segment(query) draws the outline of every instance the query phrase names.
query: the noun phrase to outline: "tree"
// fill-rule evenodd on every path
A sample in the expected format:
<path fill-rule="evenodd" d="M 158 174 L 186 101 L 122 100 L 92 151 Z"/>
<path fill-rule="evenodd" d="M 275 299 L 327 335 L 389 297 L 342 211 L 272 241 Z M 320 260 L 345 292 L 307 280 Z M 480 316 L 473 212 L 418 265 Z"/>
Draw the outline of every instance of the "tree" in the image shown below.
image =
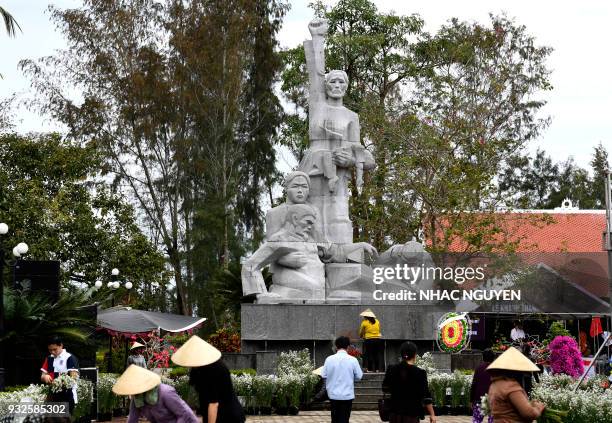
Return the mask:
<path fill-rule="evenodd" d="M 601 143 L 594 150 L 591 166 L 593 176 L 585 169 L 577 165 L 572 157 L 561 163 L 554 163 L 545 151 L 538 149 L 534 157 L 517 154 L 511 157 L 499 179 L 499 188 L 506 198 L 508 205 L 525 209 L 553 209 L 560 206 L 566 198 L 571 200 L 573 204 L 583 209 L 601 209 L 605 206 L 604 180 L 607 174 L 608 162 L 606 150 Z"/>
<path fill-rule="evenodd" d="M 167 279 L 163 257 L 139 230 L 132 207 L 119 196 L 112 193 L 104 182 L 94 179 L 101 163 L 100 155 L 93 143 L 80 147 L 76 143 L 63 140 L 56 134 L 45 134 L 26 137 L 11 133 L 0 135 L 0 215 L 10 229 L 6 245 L 14 245 L 21 241 L 26 241 L 30 248 L 28 258 L 40 260 L 58 260 L 61 264 L 61 280 L 63 288 L 75 293 L 79 291 L 78 284 L 84 282 L 90 286 L 98 279 L 106 282 L 110 279 L 111 269 L 115 267 L 120 268 L 122 281 L 131 281 L 136 292 L 144 293 L 148 284 L 154 281 L 164 284 Z M 100 294 L 98 299 L 104 300 L 104 296 Z"/>
<path fill-rule="evenodd" d="M 501 199 L 495 180 L 505 167 L 508 160 L 546 127 L 548 120 L 536 115 L 545 102 L 536 98 L 540 91 L 551 89 L 545 64 L 550 48 L 538 46 L 524 27 L 503 16 L 491 16 L 490 25 L 460 22 L 455 18 L 433 35 L 422 31 L 423 21 L 416 15 L 406 17 L 379 13 L 372 2 L 365 0 L 342 0 L 330 10 L 316 3 L 314 12 L 330 20 L 327 53 L 330 68 L 344 69 L 350 77 L 346 106 L 360 113 L 363 142 L 373 153 L 377 168 L 366 179 L 362 195 L 352 192 L 351 213 L 356 229 L 356 237 L 371 240 L 379 250 L 394 242 L 404 242 L 425 229 L 425 237 L 437 248 L 447 248 L 461 233 L 472 232 L 470 248 L 477 250 L 495 242 L 494 234 L 502 232 L 494 219 L 473 219 L 473 212 L 492 213 Z M 297 122 L 303 104 L 295 100 L 304 89 L 303 52 L 297 48 L 285 53 L 286 66 L 283 76 L 283 91 L 298 111 L 285 126 L 285 139 L 288 143 L 304 140 L 304 125 Z"/>
<path fill-rule="evenodd" d="M 44 357 L 48 352 L 45 342 L 51 335 L 57 335 L 73 345 L 81 345 L 90 343 L 90 339 L 94 332 L 96 323 L 91 317 L 82 312 L 82 308 L 90 303 L 91 299 L 86 292 L 63 294 L 56 303 L 50 302 L 48 296 L 36 292 L 24 293 L 7 288 L 3 293 L 4 308 L 6 324 L 5 332 L 0 339 L 0 344 L 3 349 L 15 351 L 20 351 L 21 356 L 36 358 Z"/>
<path fill-rule="evenodd" d="M 38 61 L 23 61 L 22 68 L 31 76 L 41 100 L 36 104 L 42 111 L 68 126 L 68 138 L 83 144 L 94 141 L 103 154 L 104 168 L 113 177 L 115 190 L 129 195 L 140 216 L 150 229 L 150 237 L 168 255 L 177 291 L 177 307 L 180 313 L 191 314 L 193 304 L 200 308 L 211 299 L 191 297 L 201 291 L 195 283 L 206 283 L 219 266 L 226 267 L 241 255 L 245 241 L 251 236 L 260 240 L 262 214 L 257 200 L 274 181 L 274 145 L 280 110 L 272 89 L 277 67 L 274 38 L 286 7 L 280 2 L 237 0 L 226 1 L 132 0 L 118 3 L 84 0 L 82 9 L 53 10 L 52 17 L 67 37 L 69 49 L 56 56 Z M 66 92 L 70 88 L 82 92 L 83 101 L 73 101 Z"/>
<path fill-rule="evenodd" d="M 507 198 L 517 206 L 524 209 L 539 209 L 548 208 L 551 203 L 551 197 L 555 192 L 559 192 L 559 165 L 554 163 L 544 150 L 538 149 L 534 157 L 530 158 L 521 156 L 514 156 L 503 173 L 500 182 L 500 189 L 508 196 Z M 573 170 L 573 162 L 567 162 L 565 171 L 571 174 Z M 565 177 L 571 179 L 570 174 Z"/>
<path fill-rule="evenodd" d="M 594 203 L 597 208 L 605 208 L 605 186 L 604 182 L 607 177 L 608 172 L 610 172 L 610 165 L 608 159 L 608 152 L 601 142 L 594 148 L 593 157 L 590 163 L 593 171 L 593 177 L 591 191 Z"/>
<path fill-rule="evenodd" d="M 4 22 L 6 31 L 9 37 L 14 37 L 16 34 L 16 29 L 21 30 L 20 26 L 11 14 L 7 10 L 0 6 L 0 15 Z"/>

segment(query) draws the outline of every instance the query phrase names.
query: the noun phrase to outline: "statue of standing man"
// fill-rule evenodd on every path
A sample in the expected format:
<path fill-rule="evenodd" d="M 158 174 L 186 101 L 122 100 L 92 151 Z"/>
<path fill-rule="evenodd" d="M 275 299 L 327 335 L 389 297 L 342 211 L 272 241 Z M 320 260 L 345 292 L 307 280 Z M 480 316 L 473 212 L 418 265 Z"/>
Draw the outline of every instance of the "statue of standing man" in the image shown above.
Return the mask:
<path fill-rule="evenodd" d="M 321 226 L 324 238 L 334 243 L 352 243 L 352 224 L 349 217 L 349 201 L 348 182 L 351 177 L 352 168 L 356 167 L 356 178 L 358 189 L 362 186 L 363 171 L 374 168 L 374 161 L 371 154 L 364 148 L 360 141 L 360 127 L 358 115 L 343 105 L 343 99 L 349 84 L 347 73 L 340 70 L 333 70 L 325 74 L 324 42 L 328 27 L 326 19 L 315 19 L 308 26 L 313 39 L 305 41 L 304 45 L 309 78 L 309 136 L 310 146 L 299 166 L 299 170 L 305 172 L 311 179 L 310 202 L 321 212 Z"/>

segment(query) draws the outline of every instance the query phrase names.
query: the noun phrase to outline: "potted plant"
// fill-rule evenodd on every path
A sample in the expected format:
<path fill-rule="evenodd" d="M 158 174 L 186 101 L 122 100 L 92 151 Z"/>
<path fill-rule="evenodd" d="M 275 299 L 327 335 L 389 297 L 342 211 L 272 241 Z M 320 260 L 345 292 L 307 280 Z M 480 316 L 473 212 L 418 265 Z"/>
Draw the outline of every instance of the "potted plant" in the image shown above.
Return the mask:
<path fill-rule="evenodd" d="M 271 415 L 272 404 L 277 382 L 277 378 L 272 375 L 259 375 L 254 377 L 252 383 L 255 406 L 261 415 Z"/>
<path fill-rule="evenodd" d="M 98 403 L 98 421 L 111 421 L 113 410 L 119 406 L 119 398 L 112 391 L 112 387 L 116 381 L 117 375 L 113 374 L 101 373 L 99 376 L 97 385 Z"/>

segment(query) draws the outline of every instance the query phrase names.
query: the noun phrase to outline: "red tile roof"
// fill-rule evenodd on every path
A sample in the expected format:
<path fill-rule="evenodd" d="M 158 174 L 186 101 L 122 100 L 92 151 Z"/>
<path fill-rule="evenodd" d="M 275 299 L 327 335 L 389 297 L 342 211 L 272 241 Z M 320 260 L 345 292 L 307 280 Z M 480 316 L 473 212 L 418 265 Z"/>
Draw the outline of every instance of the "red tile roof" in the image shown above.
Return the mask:
<path fill-rule="evenodd" d="M 540 213 L 536 211 L 530 214 L 546 214 L 551 220 L 548 224 L 535 225 L 523 221 L 518 225 L 509 224 L 513 229 L 516 236 L 522 239 L 517 252 L 535 251 L 540 252 L 603 252 L 602 234 L 606 231 L 606 214 L 598 211 L 584 211 L 579 213 L 565 212 Z M 512 216 L 513 212 L 507 215 Z"/>

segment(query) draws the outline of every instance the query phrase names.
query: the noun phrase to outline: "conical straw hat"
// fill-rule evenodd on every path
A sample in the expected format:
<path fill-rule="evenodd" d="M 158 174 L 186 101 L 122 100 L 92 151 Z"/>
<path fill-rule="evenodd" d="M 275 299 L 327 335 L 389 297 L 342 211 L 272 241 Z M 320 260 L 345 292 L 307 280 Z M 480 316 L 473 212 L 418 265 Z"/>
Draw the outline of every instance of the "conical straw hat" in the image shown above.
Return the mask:
<path fill-rule="evenodd" d="M 171 356 L 171 360 L 178 365 L 186 367 L 198 367 L 207 365 L 218 361 L 221 357 L 221 352 L 213 346 L 200 338 L 194 335 Z"/>
<path fill-rule="evenodd" d="M 112 389 L 113 392 L 118 395 L 136 395 L 150 390 L 161 384 L 161 380 L 160 376 L 153 372 L 139 366 L 131 364 L 117 380 Z"/>
<path fill-rule="evenodd" d="M 135 342 L 131 345 L 130 350 L 132 350 L 136 348 L 144 347 L 146 346 L 138 342 Z"/>
<path fill-rule="evenodd" d="M 360 314 L 361 317 L 367 317 L 376 318 L 375 314 L 373 313 L 371 309 L 367 309 L 361 313 Z"/>
<path fill-rule="evenodd" d="M 322 376 L 322 374 L 323 366 L 320 367 L 314 370 L 313 371 L 312 373 L 318 376 Z"/>
<path fill-rule="evenodd" d="M 511 347 L 507 350 L 487 367 L 487 370 L 495 370 L 495 369 L 516 371 L 531 372 L 539 372 L 540 370 L 536 365 L 518 350 L 513 347 Z"/>

